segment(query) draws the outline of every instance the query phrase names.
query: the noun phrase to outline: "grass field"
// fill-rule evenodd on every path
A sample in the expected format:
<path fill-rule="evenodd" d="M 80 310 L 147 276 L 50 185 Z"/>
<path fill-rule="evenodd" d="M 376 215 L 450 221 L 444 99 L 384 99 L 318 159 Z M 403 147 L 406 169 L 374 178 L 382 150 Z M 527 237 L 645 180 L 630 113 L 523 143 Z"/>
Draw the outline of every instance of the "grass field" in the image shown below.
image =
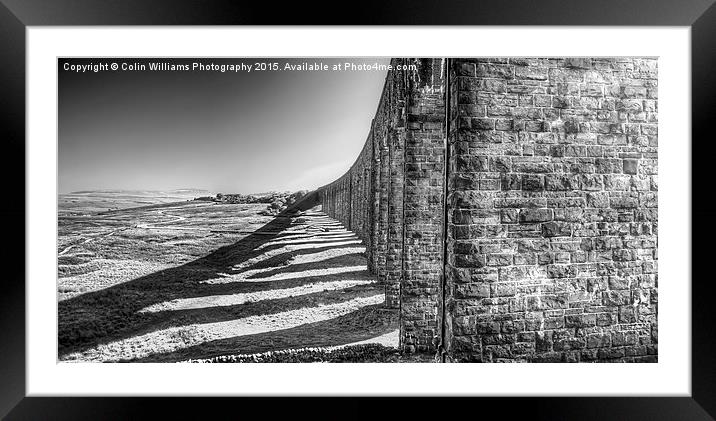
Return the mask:
<path fill-rule="evenodd" d="M 92 361 L 173 362 L 304 348 L 376 343 L 391 347 L 397 346 L 397 312 L 383 308 L 384 291 L 367 271 L 363 245 L 353 234 L 316 208 L 275 217 L 256 214 L 267 205 L 226 204 L 197 201 L 175 201 L 117 194 L 118 201 L 84 193 L 60 197 L 58 220 L 58 352 L 60 361 Z"/>

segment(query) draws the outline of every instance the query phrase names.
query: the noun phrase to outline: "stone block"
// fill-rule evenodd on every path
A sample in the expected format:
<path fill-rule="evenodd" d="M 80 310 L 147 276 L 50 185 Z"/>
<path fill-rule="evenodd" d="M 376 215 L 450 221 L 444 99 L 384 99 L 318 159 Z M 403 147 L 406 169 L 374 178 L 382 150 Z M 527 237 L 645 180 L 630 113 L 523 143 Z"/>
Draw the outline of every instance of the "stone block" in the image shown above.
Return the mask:
<path fill-rule="evenodd" d="M 521 209 L 520 212 L 520 221 L 530 223 L 551 221 L 553 218 L 553 209 Z"/>
<path fill-rule="evenodd" d="M 625 174 L 637 174 L 638 168 L 638 160 L 634 159 L 625 159 L 623 163 L 623 170 Z"/>
<path fill-rule="evenodd" d="M 482 156 L 468 155 L 470 156 L 461 155 L 456 158 L 456 166 L 455 170 L 458 172 L 484 172 L 489 171 L 488 160 L 488 156 Z"/>
<path fill-rule="evenodd" d="M 545 237 L 552 237 L 571 236 L 571 228 L 568 224 L 559 222 L 548 222 L 542 224 L 542 235 Z"/>
<path fill-rule="evenodd" d="M 522 190 L 529 191 L 539 191 L 544 189 L 544 176 L 538 175 L 524 175 L 522 178 Z"/>

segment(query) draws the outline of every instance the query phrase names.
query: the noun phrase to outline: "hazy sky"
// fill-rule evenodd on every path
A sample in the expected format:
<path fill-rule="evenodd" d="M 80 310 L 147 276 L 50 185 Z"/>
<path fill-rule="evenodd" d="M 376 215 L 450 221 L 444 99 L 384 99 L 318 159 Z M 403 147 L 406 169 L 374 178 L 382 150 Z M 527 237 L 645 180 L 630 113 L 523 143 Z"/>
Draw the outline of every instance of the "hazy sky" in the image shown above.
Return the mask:
<path fill-rule="evenodd" d="M 65 69 L 65 63 L 73 65 L 107 63 L 171 63 L 191 65 L 194 61 L 206 64 L 252 64 L 256 62 L 277 62 L 282 70 L 286 63 L 296 64 L 319 62 L 328 65 L 347 62 L 388 64 L 387 58 L 317 59 L 59 59 L 59 192 L 102 189 L 161 190 L 183 188 L 197 188 L 226 193 L 245 193 L 279 190 L 310 189 L 332 181 L 348 169 L 362 148 L 378 103 L 386 71 L 256 71 L 246 72 L 193 70 L 187 71 L 116 71 L 108 70 L 80 72 Z"/>

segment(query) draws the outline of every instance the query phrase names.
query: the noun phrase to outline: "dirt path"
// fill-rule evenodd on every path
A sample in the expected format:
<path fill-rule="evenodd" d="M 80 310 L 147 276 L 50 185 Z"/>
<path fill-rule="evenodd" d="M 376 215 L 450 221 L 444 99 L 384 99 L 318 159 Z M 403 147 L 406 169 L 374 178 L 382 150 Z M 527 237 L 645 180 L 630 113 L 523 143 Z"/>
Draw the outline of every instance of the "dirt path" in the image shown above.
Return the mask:
<path fill-rule="evenodd" d="M 314 208 L 292 217 L 277 228 L 265 229 L 274 235 L 255 235 L 205 258 L 206 263 L 187 265 L 150 276 L 135 285 L 132 281 L 115 290 L 96 292 L 97 297 L 80 297 L 74 302 L 65 302 L 76 320 L 74 325 L 98 331 L 98 321 L 83 319 L 94 313 L 108 333 L 68 346 L 60 354 L 60 361 L 147 361 L 180 361 L 221 355 L 255 353 L 284 349 L 321 346 L 338 347 L 356 343 L 377 343 L 397 347 L 397 313 L 384 308 L 384 291 L 368 271 L 362 242 L 339 223 Z M 116 322 L 113 309 L 91 309 L 80 305 L 84 301 L 90 304 L 105 301 L 104 295 L 118 303 L 122 296 L 143 298 L 118 307 Z M 141 228 L 165 228 L 157 225 L 176 223 L 187 218 L 165 213 L 161 214 L 177 217 L 170 221 L 140 224 Z M 195 266 L 207 274 L 198 279 L 189 281 L 192 275 L 181 275 Z M 208 273 L 207 266 L 220 266 L 226 269 Z M 155 297 L 146 297 L 149 290 Z M 112 323 L 122 323 L 118 329 Z"/>
<path fill-rule="evenodd" d="M 156 213 L 163 216 L 168 216 L 176 218 L 168 221 L 155 222 L 151 223 L 141 223 L 136 225 L 136 228 L 149 229 L 153 228 L 170 229 L 185 229 L 188 227 L 169 227 L 164 225 L 180 222 L 185 220 L 188 218 L 178 215 L 168 214 L 163 210 L 157 210 Z"/>
<path fill-rule="evenodd" d="M 125 230 L 129 228 L 120 228 L 111 231 L 105 234 L 101 234 L 88 238 L 81 242 L 76 244 L 70 245 L 57 254 L 59 256 L 63 256 L 72 249 L 81 245 L 87 244 L 98 239 L 106 238 L 118 232 Z"/>
<path fill-rule="evenodd" d="M 176 218 L 172 220 L 152 223 L 137 224 L 134 228 L 150 229 L 154 228 L 169 229 L 194 229 L 196 228 L 168 227 L 160 226 L 158 225 L 177 223 L 185 220 L 188 218 L 178 215 L 166 214 L 164 210 L 158 210 L 157 213 L 164 216 L 170 216 Z M 129 227 L 125 227 L 112 230 L 105 234 L 100 234 L 87 238 L 80 242 L 66 247 L 58 253 L 58 256 L 66 255 L 70 250 L 76 247 L 87 244 L 98 239 L 101 239 L 109 237 L 118 232 L 129 229 Z M 95 223 L 94 225 L 99 225 Z"/>

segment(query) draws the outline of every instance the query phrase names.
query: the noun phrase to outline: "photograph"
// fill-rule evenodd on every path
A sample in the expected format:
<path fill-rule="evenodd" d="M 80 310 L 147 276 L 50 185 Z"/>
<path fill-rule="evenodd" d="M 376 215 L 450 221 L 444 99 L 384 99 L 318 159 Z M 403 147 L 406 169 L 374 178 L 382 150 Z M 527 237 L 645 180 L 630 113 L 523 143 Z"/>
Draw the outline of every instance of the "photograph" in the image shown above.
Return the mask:
<path fill-rule="evenodd" d="M 658 363 L 658 57 L 287 57 L 59 57 L 57 63 L 57 363 Z"/>

